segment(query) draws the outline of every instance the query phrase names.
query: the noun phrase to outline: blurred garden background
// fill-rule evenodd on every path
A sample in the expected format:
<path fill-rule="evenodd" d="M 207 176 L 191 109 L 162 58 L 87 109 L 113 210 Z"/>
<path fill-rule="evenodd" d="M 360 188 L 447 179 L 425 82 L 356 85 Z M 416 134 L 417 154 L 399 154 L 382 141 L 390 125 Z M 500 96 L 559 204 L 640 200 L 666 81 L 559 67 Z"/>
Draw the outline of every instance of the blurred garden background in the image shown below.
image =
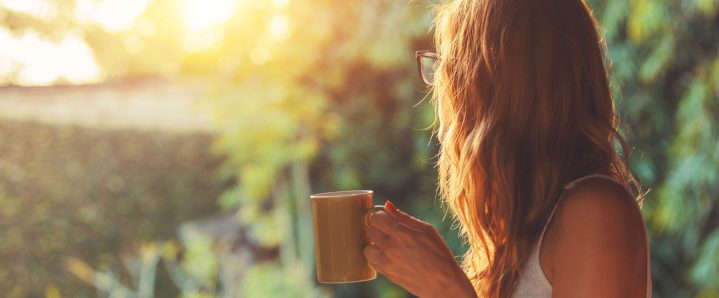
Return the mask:
<path fill-rule="evenodd" d="M 414 50 L 433 49 L 431 25 L 433 1 L 225 0 L 0 0 L 0 297 L 408 297 L 406 293 L 382 278 L 371 282 L 337 286 L 318 285 L 314 275 L 309 193 L 358 188 L 375 190 L 378 204 L 389 198 L 401 208 L 434 224 L 459 256 L 464 250 L 435 195 L 435 140 L 431 138 L 432 106 L 415 70 Z M 645 187 L 651 189 L 643 209 L 650 232 L 654 297 L 719 297 L 719 4 L 718 0 L 589 0 L 602 27 L 611 63 L 612 85 L 623 120 L 622 131 L 634 148 L 631 165 Z"/>

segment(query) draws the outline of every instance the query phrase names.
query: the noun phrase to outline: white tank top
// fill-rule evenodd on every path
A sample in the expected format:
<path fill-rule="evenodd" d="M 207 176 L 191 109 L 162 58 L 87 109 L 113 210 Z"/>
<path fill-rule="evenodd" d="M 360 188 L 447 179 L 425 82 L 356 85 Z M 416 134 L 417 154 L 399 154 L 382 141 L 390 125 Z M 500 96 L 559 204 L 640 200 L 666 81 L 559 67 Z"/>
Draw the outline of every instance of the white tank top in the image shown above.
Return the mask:
<path fill-rule="evenodd" d="M 548 280 L 540 264 L 540 250 L 545 232 L 555 213 L 559 202 L 567 191 L 573 187 L 577 183 L 592 178 L 600 178 L 607 179 L 616 183 L 620 184 L 629 191 L 626 185 L 607 175 L 593 174 L 575 180 L 567 184 L 554 207 L 543 229 L 537 242 L 531 250 L 530 255 L 521 272 L 521 275 L 517 286 L 512 297 L 517 298 L 552 298 L 552 285 Z M 650 280 L 648 277 L 647 285 L 649 290 L 650 284 Z M 649 260 L 647 260 L 647 268 L 649 265 Z"/>

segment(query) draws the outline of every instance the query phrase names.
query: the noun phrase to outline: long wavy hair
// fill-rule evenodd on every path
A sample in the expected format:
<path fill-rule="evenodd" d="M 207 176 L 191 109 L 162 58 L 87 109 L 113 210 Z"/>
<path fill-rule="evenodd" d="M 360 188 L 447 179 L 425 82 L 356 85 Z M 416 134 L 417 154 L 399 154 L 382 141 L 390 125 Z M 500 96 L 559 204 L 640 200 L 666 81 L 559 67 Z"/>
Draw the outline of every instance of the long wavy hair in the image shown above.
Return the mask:
<path fill-rule="evenodd" d="M 437 118 L 436 133 L 441 145 L 438 160 L 439 180 L 438 189 L 459 224 L 461 234 L 469 246 L 463 262 L 464 268 L 481 297 L 509 297 L 516 286 L 522 267 L 557 201 L 565 184 L 584 175 L 600 172 L 612 175 L 640 193 L 639 185 L 629 170 L 625 158 L 626 144 L 618 132 L 618 118 L 616 114 L 603 53 L 605 48 L 591 10 L 584 0 L 455 0 L 440 6 L 435 21 L 435 43 L 440 57 L 433 90 Z"/>

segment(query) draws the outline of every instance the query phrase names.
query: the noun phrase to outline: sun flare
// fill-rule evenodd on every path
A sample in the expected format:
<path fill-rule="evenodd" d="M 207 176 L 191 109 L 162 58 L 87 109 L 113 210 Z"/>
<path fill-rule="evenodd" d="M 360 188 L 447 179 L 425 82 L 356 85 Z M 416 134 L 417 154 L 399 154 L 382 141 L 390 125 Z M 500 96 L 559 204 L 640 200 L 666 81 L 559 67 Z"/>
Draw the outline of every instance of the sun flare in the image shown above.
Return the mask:
<path fill-rule="evenodd" d="M 203 31 L 221 23 L 225 22 L 231 18 L 236 8 L 236 0 L 182 0 L 182 15 L 183 21 L 188 30 L 194 32 Z"/>

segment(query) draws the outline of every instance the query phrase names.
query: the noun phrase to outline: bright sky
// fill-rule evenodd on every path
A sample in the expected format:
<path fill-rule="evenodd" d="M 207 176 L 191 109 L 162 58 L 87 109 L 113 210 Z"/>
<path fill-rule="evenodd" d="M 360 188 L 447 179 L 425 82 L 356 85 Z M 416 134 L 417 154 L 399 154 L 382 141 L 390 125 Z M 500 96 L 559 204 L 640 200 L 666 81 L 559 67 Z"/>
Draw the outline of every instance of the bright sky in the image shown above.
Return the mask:
<path fill-rule="evenodd" d="M 235 13 L 237 1 L 233 0 L 181 0 L 182 16 L 185 25 L 190 32 L 195 32 L 207 30 L 214 26 L 225 22 L 231 18 Z"/>
<path fill-rule="evenodd" d="M 31 14 L 40 17 L 44 17 L 51 16 L 57 13 L 55 7 L 47 5 L 47 1 L 43 0 L 0 0 L 0 6 L 1 6 L 13 11 Z"/>
<path fill-rule="evenodd" d="M 102 80 L 102 71 L 97 64 L 93 52 L 77 32 L 70 32 L 58 42 L 48 40 L 34 32 L 26 32 L 19 36 L 13 34 L 0 25 L 0 72 L 0 85 L 9 78 L 16 84 L 27 85 L 51 85 L 59 79 L 76 84 L 97 82 Z M 183 42 L 184 49 L 191 52 L 206 49 L 217 43 L 221 37 L 218 27 L 230 19 L 240 7 L 241 3 L 247 0 L 178 0 L 181 8 L 181 16 L 185 26 L 185 38 Z M 146 9 L 150 0 L 76 0 L 75 15 L 81 24 L 98 24 L 109 32 L 124 32 L 136 27 L 148 32 L 154 32 L 154 28 L 145 28 L 142 23 L 134 24 Z M 33 15 L 39 18 L 53 18 L 57 13 L 57 2 L 50 0 L 0 0 L 0 6 L 12 11 Z M 288 18 L 281 14 L 268 21 L 268 33 L 279 40 L 288 36 L 290 26 Z M 290 0 L 273 0 L 273 4 L 279 7 L 287 6 Z M 258 50 L 255 56 L 262 56 L 267 53 Z"/>
<path fill-rule="evenodd" d="M 78 33 L 69 33 L 58 42 L 53 42 L 40 36 L 35 32 L 26 32 L 19 36 L 14 35 L 5 28 L 0 27 L 0 58 L 0 77 L 4 76 L 7 81 L 9 73 L 13 82 L 22 85 L 51 85 L 58 80 L 64 80 L 72 84 L 92 83 L 102 80 L 102 74 L 91 49 Z M 149 0 L 77 0 L 75 14 L 79 21 L 86 24 L 98 24 L 110 32 L 118 32 L 129 29 L 138 17 L 143 13 Z M 0 5 L 11 11 L 29 14 L 41 18 L 53 18 L 57 13 L 57 8 L 54 3 L 46 0 L 0 0 Z"/>
<path fill-rule="evenodd" d="M 13 74 L 15 83 L 23 85 L 49 85 L 59 79 L 63 79 L 71 83 L 90 83 L 99 80 L 102 74 L 96 62 L 92 51 L 81 37 L 74 34 L 68 34 L 58 43 L 54 43 L 40 37 L 34 32 L 28 32 L 21 36 L 13 36 L 11 32 L 5 28 L 0 27 L 0 51 L 0 75 Z"/>
<path fill-rule="evenodd" d="M 83 22 L 99 24 L 107 30 L 111 32 L 118 32 L 126 30 L 132 26 L 135 21 L 146 9 L 149 0 L 104 0 L 100 1 L 96 0 L 76 0 L 76 16 Z M 32 0 L 35 1 L 44 1 L 42 0 Z"/>

